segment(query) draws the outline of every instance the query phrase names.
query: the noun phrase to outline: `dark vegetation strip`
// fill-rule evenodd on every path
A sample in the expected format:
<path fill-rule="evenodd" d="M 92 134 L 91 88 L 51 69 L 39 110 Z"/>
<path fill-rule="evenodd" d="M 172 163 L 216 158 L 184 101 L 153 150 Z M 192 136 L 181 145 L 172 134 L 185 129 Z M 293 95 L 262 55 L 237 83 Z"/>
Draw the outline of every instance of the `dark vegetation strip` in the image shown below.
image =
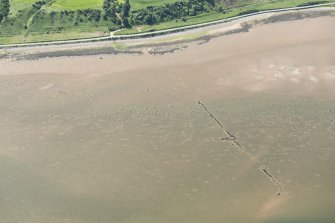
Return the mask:
<path fill-rule="evenodd" d="M 255 13 L 259 12 L 262 10 L 254 9 L 249 9 L 251 10 L 246 10 L 238 13 L 237 16 L 239 16 Z"/>
<path fill-rule="evenodd" d="M 37 60 L 43 58 L 68 57 L 85 56 L 106 55 L 113 55 L 124 54 L 139 55 L 143 54 L 143 52 L 138 50 L 130 50 L 132 49 L 126 50 L 118 50 L 112 47 L 105 47 L 101 48 L 86 49 L 62 50 L 55 51 L 41 52 L 34 52 L 30 54 L 19 54 L 21 53 L 14 54 L 16 53 L 10 54 L 0 54 L 0 59 L 5 59 L 26 60 Z"/>
<path fill-rule="evenodd" d="M 310 2 L 304 3 L 297 5 L 297 7 L 312 6 L 315 5 L 328 3 L 330 1 L 314 1 Z"/>

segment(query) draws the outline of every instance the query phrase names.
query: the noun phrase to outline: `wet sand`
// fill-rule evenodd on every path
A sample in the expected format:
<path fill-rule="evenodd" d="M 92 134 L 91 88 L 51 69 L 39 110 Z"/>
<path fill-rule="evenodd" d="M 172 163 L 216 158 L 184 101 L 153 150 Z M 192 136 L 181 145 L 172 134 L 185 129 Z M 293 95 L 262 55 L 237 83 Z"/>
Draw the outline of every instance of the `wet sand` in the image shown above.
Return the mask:
<path fill-rule="evenodd" d="M 335 167 L 335 29 L 335 16 L 319 17 L 257 26 L 247 32 L 213 38 L 208 43 L 188 42 L 182 50 L 155 56 L 149 53 L 47 58 L 35 60 L 0 59 L 0 222 L 23 222 L 27 223 L 52 222 L 98 222 L 146 223 L 155 222 L 268 222 L 333 222 L 335 218 L 333 211 L 335 204 L 335 178 L 332 171 Z"/>

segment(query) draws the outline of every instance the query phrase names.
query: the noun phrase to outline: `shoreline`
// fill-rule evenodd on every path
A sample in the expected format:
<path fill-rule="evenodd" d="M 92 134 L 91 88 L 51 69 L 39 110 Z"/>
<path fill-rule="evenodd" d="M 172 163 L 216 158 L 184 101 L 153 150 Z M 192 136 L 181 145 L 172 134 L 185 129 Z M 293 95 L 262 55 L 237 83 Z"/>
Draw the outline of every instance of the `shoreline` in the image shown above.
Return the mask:
<path fill-rule="evenodd" d="M 211 94 L 216 91 L 221 92 L 221 83 L 227 98 L 238 93 L 242 94 L 246 91 L 252 94 L 271 88 L 277 93 L 286 93 L 279 89 L 289 87 L 290 91 L 305 95 L 315 88 L 321 91 L 316 95 L 327 95 L 322 89 L 328 89 L 329 80 L 333 80 L 334 65 L 333 56 L 333 45 L 334 33 L 332 29 L 335 20 L 335 16 L 317 16 L 324 13 L 311 14 L 291 13 L 285 14 L 267 17 L 242 24 L 238 23 L 232 26 L 218 26 L 214 29 L 209 29 L 211 33 L 201 30 L 201 34 L 192 38 L 179 38 L 175 34 L 168 37 L 158 37 L 152 38 L 148 41 L 120 41 L 118 47 L 104 43 L 97 44 L 95 49 L 89 44 L 81 44 L 70 47 L 47 47 L 31 49 L 13 49 L 0 59 L 3 75 L 12 74 L 40 74 L 51 73 L 56 76 L 65 74 L 72 75 L 78 74 L 86 76 L 112 74 L 120 78 L 124 75 L 139 76 L 143 75 L 143 85 L 147 85 L 146 81 L 155 78 L 157 73 L 164 78 L 180 74 L 189 73 L 188 78 L 184 77 L 186 82 L 194 78 L 193 73 L 199 73 L 197 78 L 201 78 L 205 74 L 218 77 L 216 84 L 199 82 L 194 89 L 202 89 L 206 85 L 215 87 L 207 91 Z M 296 85 L 302 86 L 306 90 L 296 92 Z M 321 60 L 316 55 L 325 55 L 326 60 Z M 220 77 L 222 72 L 226 74 L 227 80 Z M 322 72 L 320 80 L 314 73 Z M 299 58 L 299 65 L 291 62 Z M 248 89 L 243 89 L 247 85 L 253 85 Z M 262 69 L 255 67 L 259 63 Z M 325 84 L 327 88 L 318 88 Z M 309 54 L 314 51 L 315 57 Z M 244 85 L 240 80 L 247 81 Z M 310 74 L 305 77 L 302 73 Z M 248 57 L 255 54 L 255 58 Z M 264 61 L 269 65 L 263 65 Z"/>
<path fill-rule="evenodd" d="M 148 38 L 124 40 L 107 41 L 83 43 L 76 43 L 60 45 L 46 45 L 37 47 L 33 46 L 9 48 L 3 49 L 3 53 L 0 55 L 0 59 L 21 60 L 33 60 L 47 57 L 78 56 L 110 55 L 127 54 L 142 55 L 140 54 L 162 55 L 175 52 L 186 48 L 191 44 L 196 43 L 201 45 L 219 37 L 248 32 L 256 27 L 268 24 L 307 19 L 329 16 L 335 16 L 335 8 L 316 8 L 307 10 L 290 12 L 272 13 L 257 15 L 251 17 L 243 18 L 231 22 L 218 24 L 210 26 L 185 31 L 181 33 L 173 33 L 161 36 L 157 36 Z"/>
<path fill-rule="evenodd" d="M 248 14 L 218 20 L 209 22 L 202 23 L 169 29 L 157 31 L 126 35 L 114 35 L 114 33 L 121 30 L 111 32 L 109 36 L 98 37 L 92 38 L 76 39 L 55 41 L 37 42 L 28 43 L 10 44 L 0 45 L 0 49 L 24 48 L 29 47 L 54 46 L 65 45 L 77 44 L 90 43 L 102 42 L 107 41 L 107 42 L 119 40 L 147 39 L 158 36 L 165 36 L 176 33 L 181 33 L 181 34 L 190 30 L 195 30 L 207 27 L 224 24 L 229 24 L 236 21 L 243 20 L 247 17 L 247 20 L 251 20 L 263 15 L 289 12 L 294 11 L 306 11 L 315 9 L 319 9 L 321 11 L 326 8 L 331 9 L 335 11 L 335 9 L 330 6 L 335 6 L 335 3 L 326 3 L 322 4 L 312 5 L 307 6 L 293 7 L 260 11 Z"/>

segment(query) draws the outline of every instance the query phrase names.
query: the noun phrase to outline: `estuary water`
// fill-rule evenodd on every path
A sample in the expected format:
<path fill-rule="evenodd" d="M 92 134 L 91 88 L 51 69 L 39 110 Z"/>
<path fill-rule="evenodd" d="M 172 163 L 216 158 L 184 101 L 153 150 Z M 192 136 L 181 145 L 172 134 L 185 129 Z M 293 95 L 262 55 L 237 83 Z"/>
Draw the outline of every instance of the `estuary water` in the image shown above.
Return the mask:
<path fill-rule="evenodd" d="M 216 38 L 203 45 L 192 44 L 183 50 L 161 56 L 143 55 L 101 55 L 97 56 L 48 58 L 30 61 L 0 60 L 0 223 L 7 223 L 178 223 L 218 223 L 227 222 L 284 223 L 335 222 L 335 190 L 335 16 L 316 18 L 270 24 L 254 28 L 249 32 Z"/>

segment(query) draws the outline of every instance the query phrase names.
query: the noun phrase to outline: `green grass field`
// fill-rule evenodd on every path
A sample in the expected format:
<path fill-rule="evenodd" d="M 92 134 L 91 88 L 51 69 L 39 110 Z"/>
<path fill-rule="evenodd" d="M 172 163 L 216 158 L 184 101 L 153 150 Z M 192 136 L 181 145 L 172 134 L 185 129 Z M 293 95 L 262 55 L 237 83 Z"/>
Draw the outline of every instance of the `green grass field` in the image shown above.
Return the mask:
<path fill-rule="evenodd" d="M 104 0 L 56 0 L 55 3 L 50 7 L 55 8 L 69 10 L 92 9 L 98 9 L 102 7 L 103 1 Z"/>
<path fill-rule="evenodd" d="M 66 15 L 63 10 L 69 10 L 64 8 L 54 9 L 52 8 L 55 3 L 49 0 L 43 0 L 48 3 L 39 9 L 32 7 L 33 3 L 39 0 L 11 0 L 11 9 L 9 17 L 0 24 L 0 44 L 24 43 L 31 42 L 62 40 L 105 36 L 109 34 L 108 28 L 110 27 L 109 22 L 101 19 L 97 21 L 79 13 L 79 10 L 70 10 Z M 71 5 L 83 9 L 89 4 L 93 4 L 89 0 L 84 3 L 80 0 L 76 0 L 76 4 Z M 95 7 L 99 7 L 101 6 L 95 2 Z M 96 1 L 100 1 L 102 5 L 103 0 L 93 0 Z"/>
<path fill-rule="evenodd" d="M 16 15 L 19 10 L 23 10 L 29 7 L 31 7 L 32 4 L 38 0 L 11 0 L 10 16 L 16 16 Z"/>

